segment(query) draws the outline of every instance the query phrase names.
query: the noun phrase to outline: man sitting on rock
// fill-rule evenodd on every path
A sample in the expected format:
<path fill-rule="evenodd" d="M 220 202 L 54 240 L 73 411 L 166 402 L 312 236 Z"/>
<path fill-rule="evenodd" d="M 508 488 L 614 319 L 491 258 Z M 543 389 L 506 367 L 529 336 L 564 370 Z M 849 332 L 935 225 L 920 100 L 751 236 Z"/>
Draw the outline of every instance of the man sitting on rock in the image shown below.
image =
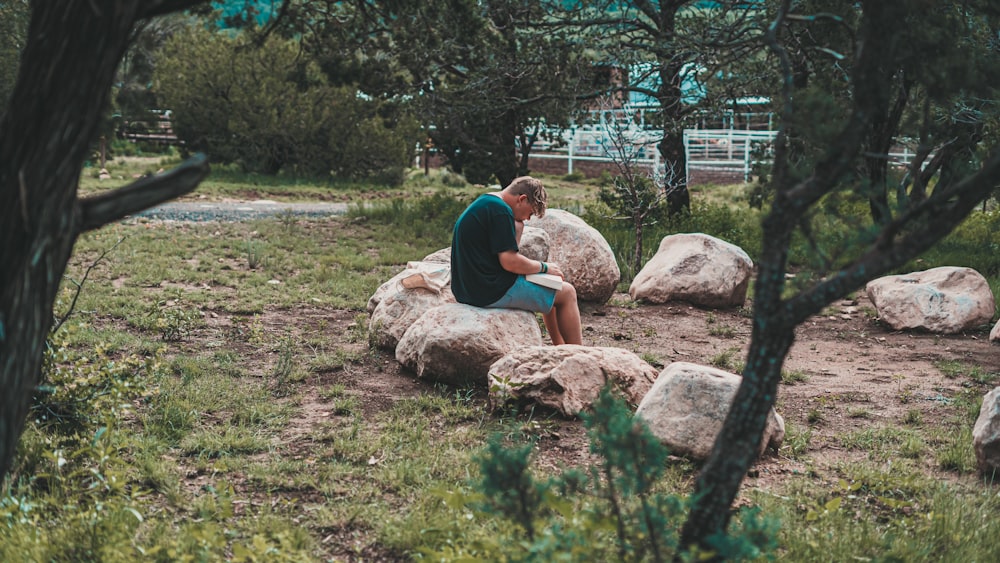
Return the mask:
<path fill-rule="evenodd" d="M 547 195 L 540 181 L 527 175 L 515 179 L 500 192 L 489 192 L 478 197 L 461 215 L 455 225 L 451 250 L 451 288 L 458 302 L 479 307 L 523 309 L 542 313 L 545 326 L 554 344 L 582 344 L 581 320 L 575 287 L 564 281 L 558 291 L 527 281 L 525 274 L 546 273 L 564 277 L 558 266 L 530 259 L 517 252 L 525 221 L 533 215 L 542 217 L 546 211 Z"/>

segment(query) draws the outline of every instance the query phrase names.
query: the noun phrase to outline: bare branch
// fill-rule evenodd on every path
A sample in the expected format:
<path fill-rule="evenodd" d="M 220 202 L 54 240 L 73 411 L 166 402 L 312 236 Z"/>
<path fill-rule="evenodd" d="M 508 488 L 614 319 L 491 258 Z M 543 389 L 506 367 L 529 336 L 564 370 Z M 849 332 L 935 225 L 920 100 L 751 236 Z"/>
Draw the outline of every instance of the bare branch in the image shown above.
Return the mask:
<path fill-rule="evenodd" d="M 93 197 L 78 199 L 77 204 L 79 217 L 78 232 L 95 229 L 134 213 L 179 196 L 194 190 L 209 172 L 208 158 L 200 153 L 187 160 L 178 167 L 166 173 L 141 179 L 125 187 Z"/>
<path fill-rule="evenodd" d="M 84 284 L 87 280 L 92 270 L 105 259 L 107 255 L 116 249 L 126 238 L 122 237 L 117 240 L 114 245 L 104 250 L 87 268 L 81 280 L 78 282 L 67 276 L 66 279 L 76 287 L 72 300 L 68 309 L 64 315 L 56 320 L 54 327 L 50 331 L 50 333 L 56 333 L 70 316 L 74 312 L 76 304 Z"/>

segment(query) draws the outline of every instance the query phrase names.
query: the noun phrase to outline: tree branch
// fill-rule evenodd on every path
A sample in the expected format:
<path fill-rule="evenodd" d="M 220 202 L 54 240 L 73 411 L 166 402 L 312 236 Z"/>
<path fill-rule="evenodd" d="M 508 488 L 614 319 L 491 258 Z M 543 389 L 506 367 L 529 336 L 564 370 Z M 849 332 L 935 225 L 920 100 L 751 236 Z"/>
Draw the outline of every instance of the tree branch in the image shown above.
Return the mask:
<path fill-rule="evenodd" d="M 205 4 L 209 0 L 156 0 L 145 2 L 145 6 L 140 9 L 139 14 L 140 18 L 148 18 L 165 15 L 171 13 L 190 8 L 199 4 Z"/>
<path fill-rule="evenodd" d="M 77 230 L 81 232 L 98 228 L 124 217 L 194 190 L 209 172 L 209 164 L 206 156 L 200 153 L 187 160 L 178 167 L 164 174 L 141 179 L 129 185 L 110 192 L 91 197 L 78 199 L 77 206 L 79 220 Z"/>
<path fill-rule="evenodd" d="M 834 275 L 805 292 L 790 298 L 787 303 L 793 322 L 800 323 L 817 312 L 826 304 L 846 294 L 868 281 L 884 274 L 918 256 L 946 236 L 965 219 L 974 207 L 989 195 L 1000 179 L 1000 154 L 996 154 L 986 162 L 979 172 L 959 183 L 948 193 L 948 197 L 931 198 L 905 213 L 886 226 L 866 253 Z M 906 226 L 922 220 L 920 228 L 897 240 L 897 236 Z"/>

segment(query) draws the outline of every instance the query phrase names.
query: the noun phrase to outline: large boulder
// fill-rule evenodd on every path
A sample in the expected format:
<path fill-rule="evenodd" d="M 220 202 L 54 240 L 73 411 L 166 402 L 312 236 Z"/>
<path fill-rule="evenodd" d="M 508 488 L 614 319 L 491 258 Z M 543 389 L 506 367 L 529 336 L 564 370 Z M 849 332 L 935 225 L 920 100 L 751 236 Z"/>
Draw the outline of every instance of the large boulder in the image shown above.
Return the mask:
<path fill-rule="evenodd" d="M 426 312 L 431 309 L 447 303 L 454 303 L 455 299 L 449 288 L 445 288 L 439 293 L 420 288 L 404 289 L 400 291 L 392 292 L 380 301 L 373 311 L 369 320 L 369 340 L 371 344 L 387 350 L 394 350 L 399 340 L 410 326 Z"/>
<path fill-rule="evenodd" d="M 683 362 L 675 362 L 665 368 L 639 405 L 636 416 L 644 420 L 654 435 L 675 454 L 684 455 L 697 460 L 707 459 L 730 408 L 734 396 L 742 377 L 714 368 Z M 762 454 L 769 447 L 778 450 L 784 438 L 784 420 L 771 408 L 758 454 Z"/>
<path fill-rule="evenodd" d="M 941 267 L 908 274 L 887 276 L 869 282 L 866 287 L 867 295 L 875 307 L 880 319 L 895 330 L 920 329 L 935 333 L 956 333 L 975 328 L 990 321 L 995 311 L 994 298 L 986 279 L 973 269 L 964 267 Z"/>
<path fill-rule="evenodd" d="M 400 272 L 387 281 L 380 285 L 368 300 L 366 310 L 370 316 L 382 300 L 391 295 L 408 289 L 404 285 L 404 280 L 409 280 L 418 275 L 425 276 L 443 287 L 448 287 L 450 292 L 450 264 L 446 262 L 410 261 L 404 270 Z"/>
<path fill-rule="evenodd" d="M 548 209 L 544 217 L 530 219 L 531 226 L 543 229 L 549 235 L 549 244 L 548 261 L 558 264 L 568 282 L 573 284 L 577 292 L 578 299 L 591 302 L 604 303 L 614 294 L 621 276 L 614 253 L 604 237 L 580 218 L 566 211 L 557 209 Z"/>
<path fill-rule="evenodd" d="M 623 349 L 610 347 L 588 347 L 577 345 L 521 347 L 501 358 L 489 368 L 490 403 L 497 406 L 509 400 L 528 400 L 556 410 L 567 416 L 573 416 L 590 407 L 598 397 L 602 388 L 610 383 L 633 405 L 638 404 L 650 389 L 657 376 L 657 370 L 632 352 Z"/>
<path fill-rule="evenodd" d="M 989 341 L 994 342 L 1000 340 L 1000 320 L 994 325 L 989 335 Z"/>
<path fill-rule="evenodd" d="M 973 443 L 979 469 L 983 472 L 992 474 L 1000 470 L 1000 386 L 990 391 L 983 399 L 979 415 L 973 429 Z"/>
<path fill-rule="evenodd" d="M 658 303 L 676 300 L 706 307 L 730 307 L 741 306 L 744 302 L 753 270 L 753 262 L 743 250 L 737 246 L 705 234 L 672 234 L 662 240 L 655 255 L 649 260 L 635 277 L 628 291 L 632 299 Z"/>
<path fill-rule="evenodd" d="M 489 309 L 454 303 L 439 306 L 428 310 L 408 328 L 396 345 L 396 358 L 401 364 L 414 371 L 421 378 L 457 385 L 486 385 L 489 368 L 494 362 L 517 348 L 527 346 L 540 346 L 542 342 L 541 332 L 533 312 L 510 309 Z"/>

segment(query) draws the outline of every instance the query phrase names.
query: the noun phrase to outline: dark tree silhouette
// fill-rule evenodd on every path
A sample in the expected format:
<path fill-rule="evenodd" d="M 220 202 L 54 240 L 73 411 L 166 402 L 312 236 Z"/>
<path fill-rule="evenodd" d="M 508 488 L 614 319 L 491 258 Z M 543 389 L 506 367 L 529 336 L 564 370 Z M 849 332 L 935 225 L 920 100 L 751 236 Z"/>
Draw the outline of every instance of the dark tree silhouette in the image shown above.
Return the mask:
<path fill-rule="evenodd" d="M 52 306 L 75 241 L 80 234 L 194 189 L 208 172 L 207 160 L 198 155 L 169 173 L 140 180 L 131 185 L 93 198 L 77 197 L 78 179 L 108 100 L 115 71 L 133 36 L 137 25 L 153 17 L 188 8 L 205 0 L 40 0 L 31 3 L 31 17 L 15 86 L 0 122 L 0 224 L 0 428 L 0 476 L 7 473 L 24 425 L 30 399 L 39 379 L 45 341 L 52 321 Z"/>
<path fill-rule="evenodd" d="M 774 199 L 763 226 L 763 241 L 754 296 L 752 336 L 741 385 L 711 455 L 697 478 L 692 509 L 682 531 L 681 546 L 712 550 L 711 536 L 726 532 L 731 506 L 744 476 L 755 457 L 769 409 L 774 405 L 783 361 L 793 342 L 795 327 L 833 301 L 862 286 L 866 282 L 907 264 L 953 230 L 1000 182 L 1000 153 L 987 156 L 977 170 L 962 177 L 949 175 L 922 150 L 909 165 L 912 175 L 937 175 L 934 191 L 922 198 L 900 198 L 896 215 L 872 226 L 870 242 L 863 252 L 837 267 L 813 285 L 785 298 L 785 277 L 792 234 L 798 228 L 806 229 L 805 222 L 826 196 L 844 191 L 863 201 L 866 197 L 863 183 L 845 182 L 865 145 L 872 127 L 884 113 L 887 99 L 891 99 L 893 75 L 883 69 L 892 68 L 900 51 L 892 48 L 905 26 L 897 25 L 910 4 L 904 0 L 866 0 L 858 4 L 861 14 L 851 72 L 851 110 L 834 137 L 828 140 L 821 155 L 805 176 L 796 178 L 787 144 L 788 125 L 795 117 L 793 66 L 779 34 L 787 24 L 815 21 L 810 14 L 790 14 L 790 0 L 782 0 L 765 42 L 780 64 L 783 88 L 781 95 L 781 123 L 775 147 L 773 177 Z M 949 15 L 982 22 L 982 15 L 998 16 L 989 5 L 948 2 L 935 6 Z M 965 93 L 958 87 L 951 93 L 955 109 L 963 106 Z M 934 19 L 924 20 L 932 27 Z"/>

